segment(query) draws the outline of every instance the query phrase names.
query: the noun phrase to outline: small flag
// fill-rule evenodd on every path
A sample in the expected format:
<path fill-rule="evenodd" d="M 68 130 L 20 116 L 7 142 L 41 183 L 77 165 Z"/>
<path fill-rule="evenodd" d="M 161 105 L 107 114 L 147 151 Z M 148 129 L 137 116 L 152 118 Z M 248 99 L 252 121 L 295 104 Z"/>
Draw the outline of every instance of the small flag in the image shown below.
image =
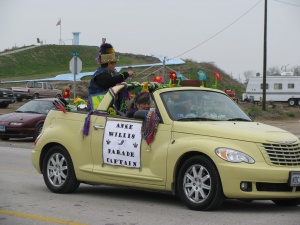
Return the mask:
<path fill-rule="evenodd" d="M 200 70 L 198 72 L 199 80 L 202 80 L 200 81 L 206 80 L 206 73 L 204 71 Z"/>
<path fill-rule="evenodd" d="M 56 23 L 56 27 L 57 26 L 61 25 L 61 19 Z"/>
<path fill-rule="evenodd" d="M 221 78 L 218 72 L 214 72 L 214 76 L 215 75 L 217 80 L 220 81 L 221 79 Z"/>

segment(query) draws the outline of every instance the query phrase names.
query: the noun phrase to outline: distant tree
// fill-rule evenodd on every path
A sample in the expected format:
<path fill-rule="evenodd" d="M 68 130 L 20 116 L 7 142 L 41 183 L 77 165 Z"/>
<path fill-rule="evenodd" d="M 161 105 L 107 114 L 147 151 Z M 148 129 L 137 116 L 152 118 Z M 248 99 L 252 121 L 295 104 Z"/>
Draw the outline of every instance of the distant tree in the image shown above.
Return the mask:
<path fill-rule="evenodd" d="M 294 76 L 300 76 L 300 66 L 296 66 L 291 69 L 291 70 L 294 74 Z"/>
<path fill-rule="evenodd" d="M 244 72 L 245 81 L 248 82 L 250 77 L 253 77 L 255 74 L 255 72 L 250 70 Z"/>
<path fill-rule="evenodd" d="M 280 75 L 281 73 L 280 74 L 280 69 L 278 67 L 274 66 L 273 67 L 269 67 L 267 71 L 267 74 L 270 75 Z"/>

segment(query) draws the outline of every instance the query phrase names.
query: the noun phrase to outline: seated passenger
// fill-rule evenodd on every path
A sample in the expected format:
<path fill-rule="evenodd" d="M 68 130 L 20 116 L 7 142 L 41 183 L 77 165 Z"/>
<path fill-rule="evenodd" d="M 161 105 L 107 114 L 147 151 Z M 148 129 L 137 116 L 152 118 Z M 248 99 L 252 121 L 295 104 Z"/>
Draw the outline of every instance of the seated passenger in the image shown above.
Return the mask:
<path fill-rule="evenodd" d="M 149 110 L 151 106 L 151 96 L 149 92 L 142 92 L 138 94 L 137 94 L 135 98 L 134 98 L 132 103 L 131 104 L 130 108 L 126 113 L 126 117 L 134 118 L 133 117 L 134 113 L 138 110 Z"/>
<path fill-rule="evenodd" d="M 196 117 L 196 116 L 192 108 L 193 106 L 193 104 L 191 98 L 182 94 L 179 97 L 174 104 L 174 106 L 172 112 L 171 112 L 173 119 L 177 120 L 181 118 L 192 118 Z"/>

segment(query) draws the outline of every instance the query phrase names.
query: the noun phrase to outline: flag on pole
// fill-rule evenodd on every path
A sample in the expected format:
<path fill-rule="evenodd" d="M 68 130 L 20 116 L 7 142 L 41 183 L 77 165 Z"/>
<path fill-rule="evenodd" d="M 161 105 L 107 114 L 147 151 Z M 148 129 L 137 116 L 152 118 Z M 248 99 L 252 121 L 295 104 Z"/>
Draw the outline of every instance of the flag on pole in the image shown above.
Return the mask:
<path fill-rule="evenodd" d="M 61 25 L 61 19 L 56 23 L 56 27 L 57 26 Z"/>

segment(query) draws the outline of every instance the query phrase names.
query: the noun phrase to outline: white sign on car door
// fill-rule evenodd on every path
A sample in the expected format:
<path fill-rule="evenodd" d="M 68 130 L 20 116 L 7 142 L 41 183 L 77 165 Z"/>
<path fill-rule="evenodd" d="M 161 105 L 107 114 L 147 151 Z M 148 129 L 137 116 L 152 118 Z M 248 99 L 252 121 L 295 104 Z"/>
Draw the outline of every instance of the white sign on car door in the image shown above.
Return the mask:
<path fill-rule="evenodd" d="M 103 140 L 103 162 L 106 164 L 135 168 L 140 168 L 140 162 L 141 140 L 142 140 L 141 131 L 142 124 L 140 123 L 129 122 L 117 121 L 107 121 L 106 123 Z"/>

